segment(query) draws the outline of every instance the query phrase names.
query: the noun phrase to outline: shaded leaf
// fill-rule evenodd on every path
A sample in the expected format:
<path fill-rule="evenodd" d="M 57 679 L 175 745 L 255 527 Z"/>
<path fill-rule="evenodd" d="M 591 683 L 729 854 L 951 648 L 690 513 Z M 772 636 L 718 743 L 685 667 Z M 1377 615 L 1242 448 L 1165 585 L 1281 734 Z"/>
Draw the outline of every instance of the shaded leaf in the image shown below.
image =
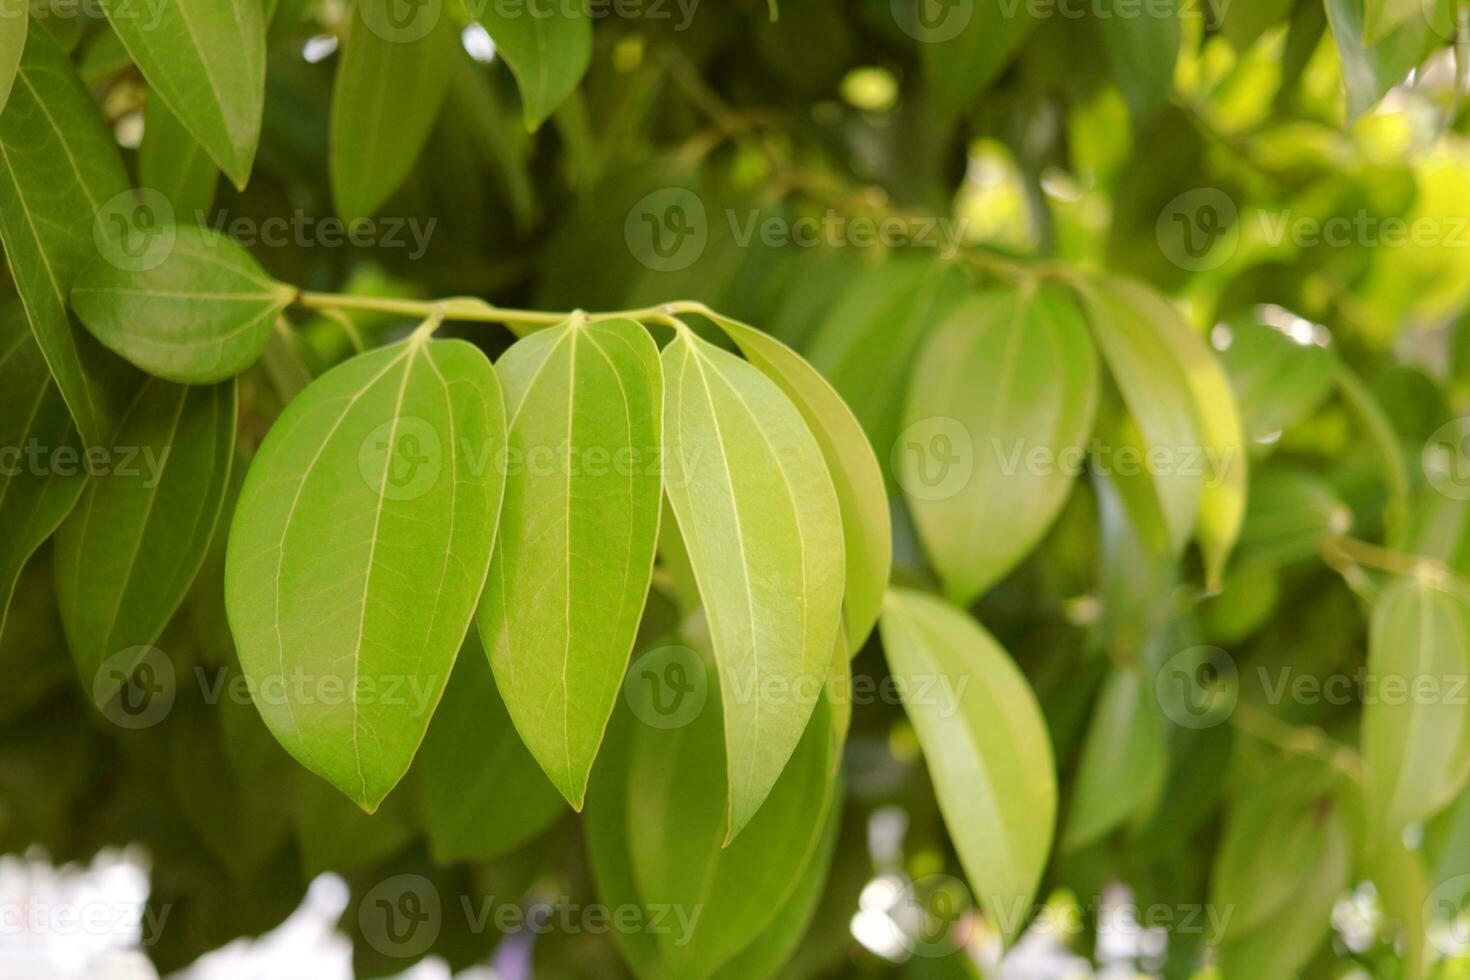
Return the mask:
<path fill-rule="evenodd" d="M 495 4 L 486 5 L 481 15 L 483 25 L 495 43 L 497 52 L 511 68 L 519 85 L 527 129 L 536 130 L 578 85 L 590 64 L 592 44 L 592 27 L 582 6 L 557 4 L 544 0 L 528 0 L 523 6 L 505 7 Z"/>
<path fill-rule="evenodd" d="M 1115 668 L 1105 681 L 1095 705 L 1082 750 L 1061 842 L 1064 848 L 1074 851 L 1102 838 L 1154 801 L 1168 772 L 1162 713 L 1153 699 L 1152 686 L 1139 668 Z"/>
<path fill-rule="evenodd" d="M 180 224 L 203 224 L 207 222 L 207 212 L 214 199 L 219 170 L 202 146 L 184 127 L 162 99 L 155 97 L 147 100 L 144 110 L 144 132 L 138 155 L 139 181 L 143 188 L 158 192 L 168 201 L 174 212 L 175 221 Z"/>

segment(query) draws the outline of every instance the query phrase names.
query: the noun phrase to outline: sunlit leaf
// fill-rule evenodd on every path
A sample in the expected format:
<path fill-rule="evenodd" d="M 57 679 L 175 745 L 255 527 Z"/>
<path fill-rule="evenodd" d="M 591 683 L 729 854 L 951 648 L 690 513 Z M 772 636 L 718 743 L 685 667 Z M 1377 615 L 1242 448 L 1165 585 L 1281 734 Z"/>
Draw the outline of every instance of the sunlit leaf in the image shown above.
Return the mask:
<path fill-rule="evenodd" d="M 582 7 L 551 3 L 547 0 L 528 0 L 524 6 L 504 7 L 488 4 L 481 13 L 482 23 L 495 43 L 497 52 L 510 67 L 519 85 L 527 129 L 537 129 L 578 85 L 590 62 L 592 45 L 592 26 Z"/>

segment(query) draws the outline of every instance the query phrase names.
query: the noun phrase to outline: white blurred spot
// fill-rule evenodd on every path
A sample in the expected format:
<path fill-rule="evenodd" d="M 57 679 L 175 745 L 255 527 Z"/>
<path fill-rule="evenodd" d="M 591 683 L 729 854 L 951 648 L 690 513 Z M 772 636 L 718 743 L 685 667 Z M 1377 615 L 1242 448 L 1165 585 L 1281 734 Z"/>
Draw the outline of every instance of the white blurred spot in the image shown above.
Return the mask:
<path fill-rule="evenodd" d="M 475 61 L 488 64 L 494 60 L 496 52 L 495 43 L 484 27 L 478 23 L 471 23 L 463 29 L 461 39 L 462 45 L 466 51 Z"/>
<path fill-rule="evenodd" d="M 324 60 L 337 50 L 339 43 L 338 39 L 335 35 L 327 34 L 312 36 L 303 44 L 302 57 L 309 63 L 315 64 Z"/>

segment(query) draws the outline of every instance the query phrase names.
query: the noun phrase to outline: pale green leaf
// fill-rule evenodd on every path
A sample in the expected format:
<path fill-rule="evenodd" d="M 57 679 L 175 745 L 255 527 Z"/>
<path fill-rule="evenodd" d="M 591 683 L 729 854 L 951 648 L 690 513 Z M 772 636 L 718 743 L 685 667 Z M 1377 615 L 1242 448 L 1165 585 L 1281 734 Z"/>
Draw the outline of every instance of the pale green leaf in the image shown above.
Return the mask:
<path fill-rule="evenodd" d="M 258 360 L 279 315 L 292 300 L 296 289 L 271 280 L 247 253 L 227 237 L 211 229 L 194 225 L 179 225 L 130 239 L 140 248 L 131 262 L 119 262 L 110 257 L 99 257 L 78 276 L 71 293 L 73 307 L 92 334 L 113 351 L 153 375 L 188 384 L 212 383 L 237 375 Z"/>
<path fill-rule="evenodd" d="M 1196 535 L 1203 555 L 1207 588 L 1216 586 L 1238 536 L 1246 507 L 1248 461 L 1243 424 L 1233 389 L 1221 363 L 1201 337 L 1195 333 L 1168 301 L 1148 288 L 1129 280 L 1115 280 L 1108 286 L 1120 300 L 1128 304 L 1164 344 L 1178 366 L 1193 397 L 1199 424 L 1200 442 L 1179 455 L 1176 466 L 1181 470 L 1201 470 L 1203 479 Z"/>
<path fill-rule="evenodd" d="M 57 532 L 55 554 L 57 595 L 69 646 L 84 684 L 101 702 L 125 682 L 132 665 L 157 640 L 183 600 L 207 553 L 225 498 L 235 447 L 237 396 L 234 382 L 195 388 L 149 378 L 120 422 L 116 440 L 130 454 L 111 470 L 90 479 L 79 503 Z M 124 650 L 134 650 L 136 657 L 121 665 L 108 659 Z M 106 678 L 96 678 L 106 664 L 109 669 Z"/>
<path fill-rule="evenodd" d="M 427 835 L 434 860 L 443 864 L 491 859 L 516 847 L 550 825 L 565 809 L 564 801 L 516 734 L 483 651 L 472 638 L 461 653 L 425 739 L 415 770 L 422 786 Z"/>
<path fill-rule="evenodd" d="M 1140 470 L 1152 485 L 1173 552 L 1180 552 L 1195 529 L 1204 485 L 1202 425 L 1188 377 L 1170 345 L 1125 295 L 1106 283 L 1094 282 L 1082 288 L 1081 294 L 1091 330 L 1142 442 L 1143 459 Z M 1109 467 L 1122 473 L 1124 466 L 1116 461 Z"/>
<path fill-rule="evenodd" d="M 496 460 L 504 445 L 504 412 L 499 384 L 484 354 L 462 341 L 429 341 L 420 333 L 404 343 L 362 354 L 326 373 L 297 397 L 271 429 L 249 471 L 231 527 L 226 566 L 227 608 L 242 667 L 263 694 L 256 702 L 269 727 L 292 755 L 371 811 L 408 770 L 452 667 L 485 580 L 504 481 Z M 351 696 L 323 697 L 325 689 Z M 399 698 L 383 696 L 390 685 Z"/>
<path fill-rule="evenodd" d="M 1381 36 L 1370 39 L 1365 28 L 1365 15 L 1376 0 L 1325 0 L 1328 21 L 1338 53 L 1347 96 L 1349 119 L 1356 118 L 1371 109 L 1389 90 L 1403 81 L 1410 71 L 1419 65 L 1433 45 L 1442 40 L 1434 31 L 1427 7 L 1422 7 L 1420 15 L 1400 21 L 1397 27 L 1389 28 L 1388 19 L 1377 21 Z"/>
<path fill-rule="evenodd" d="M 1247 436 L 1253 442 L 1260 442 L 1309 417 L 1331 390 L 1335 358 L 1331 350 L 1311 342 L 1303 343 L 1276 326 L 1250 319 L 1227 326 L 1229 342 L 1219 356 L 1228 374 L 1242 412 Z"/>
<path fill-rule="evenodd" d="M 239 189 L 245 187 L 259 140 L 265 95 L 266 25 L 260 0 L 172 0 L 144 10 L 126 0 L 103 0 L 102 6 L 111 25 L 151 87 Z"/>
<path fill-rule="evenodd" d="M 1061 842 L 1066 850 L 1076 850 L 1098 840 L 1153 803 L 1168 772 L 1163 715 L 1154 699 L 1153 688 L 1139 668 L 1114 668 L 1103 684 L 1085 737 Z"/>
<path fill-rule="evenodd" d="M 494 558 L 477 620 L 495 677 L 517 731 L 559 791 L 580 810 L 590 772 L 617 696 L 648 593 L 662 506 L 661 466 L 662 388 L 658 350 L 647 330 L 632 321 L 574 322 L 530 334 L 512 347 L 496 366 L 505 388 L 509 426 L 505 498 Z"/>
<path fill-rule="evenodd" d="M 1428 932 L 1425 916 L 1431 897 L 1431 888 L 1422 850 L 1406 848 L 1400 839 L 1395 837 L 1375 842 L 1367 859 L 1366 873 L 1376 887 L 1386 920 L 1400 938 L 1405 980 L 1420 980 L 1424 975 L 1427 956 Z"/>
<path fill-rule="evenodd" d="M 1369 44 L 1375 43 L 1412 18 L 1424 16 L 1427 0 L 1364 0 L 1363 33 L 1364 41 Z"/>
<path fill-rule="evenodd" d="M 1017 937 L 1045 869 L 1055 827 L 1057 803 L 1056 771 L 1045 721 L 1027 681 L 999 644 L 967 615 L 935 597 L 895 588 L 889 592 L 880 626 L 885 653 L 921 745 L 944 820 L 972 889 L 1009 944 Z"/>
<path fill-rule="evenodd" d="M 1367 794 L 1375 823 L 1388 835 L 1396 834 L 1405 824 L 1430 817 L 1453 799 L 1465 781 L 1470 740 L 1470 713 L 1459 694 L 1461 681 L 1470 673 L 1470 605 L 1463 596 L 1414 576 L 1395 581 L 1379 598 L 1373 611 L 1368 658 L 1368 675 L 1373 681 L 1373 697 L 1365 700 L 1362 719 L 1362 743 Z"/>
<path fill-rule="evenodd" d="M 0 112 L 4 108 L 15 80 L 26 42 L 29 18 L 27 0 L 0 0 Z"/>
<path fill-rule="evenodd" d="M 733 839 L 757 811 L 801 737 L 829 663 L 840 620 L 844 578 L 844 546 L 839 503 L 820 448 L 792 401 L 758 369 L 684 331 L 663 350 L 666 491 L 681 531 L 708 615 L 724 708 L 728 765 L 727 841 Z"/>
<path fill-rule="evenodd" d="M 514 74 L 520 89 L 526 127 L 536 130 L 579 84 L 590 63 L 592 47 L 592 26 L 582 6 L 552 3 L 547 0 L 528 0 L 524 5 L 503 6 L 489 3 L 480 15 L 483 25 L 495 43 L 497 55 L 503 58 Z"/>
<path fill-rule="evenodd" d="M 997 292 L 974 298 L 951 312 L 930 336 L 916 366 L 905 419 L 911 433 L 933 428 L 931 439 L 948 438 L 948 432 L 932 422 L 939 419 L 969 438 L 973 468 L 963 486 L 933 485 L 935 448 L 922 441 L 901 448 L 900 472 L 909 507 L 925 549 L 951 600 L 966 606 L 1009 571 L 1035 546 L 1061 509 L 1081 468 L 1096 412 L 1099 378 L 1096 351 L 1071 297 L 1049 286 Z"/>
<path fill-rule="evenodd" d="M 75 276 L 99 254 L 92 229 L 100 209 L 129 187 L 118 150 L 97 109 L 65 55 L 46 30 L 30 31 L 10 100 L 0 118 L 0 238 L 35 338 L 86 443 L 104 445 L 142 379 L 69 318 L 65 304 Z"/>
<path fill-rule="evenodd" d="M 389 11 L 398 0 L 357 0 L 350 29 L 343 43 L 333 87 L 329 160 L 333 193 L 338 213 L 349 220 L 372 215 L 403 182 L 421 153 L 445 97 L 457 59 L 463 57 L 452 20 L 441 12 L 421 37 L 417 31 L 400 38 L 374 29 L 374 25 L 387 22 Z"/>
<path fill-rule="evenodd" d="M 872 448 L 851 409 L 831 385 L 804 358 L 777 339 L 736 320 L 711 313 L 711 318 L 731 337 L 748 360 L 774 381 L 800 411 L 822 450 L 837 493 L 843 521 L 846 562 L 844 621 L 850 646 L 854 651 L 862 645 L 878 619 L 891 568 L 892 530 L 882 472 Z"/>
<path fill-rule="evenodd" d="M 0 538 L 0 637 L 4 636 L 11 597 L 24 567 L 38 547 L 53 533 L 76 503 L 86 480 L 79 439 L 70 415 L 33 336 L 20 303 L 13 300 L 0 306 L 0 448 L 0 508 L 0 524 L 6 531 Z M 34 446 L 41 452 L 28 452 Z"/>
<path fill-rule="evenodd" d="M 147 99 L 144 110 L 144 131 L 138 154 L 139 182 L 144 189 L 160 193 L 173 209 L 175 221 L 180 224 L 205 224 L 208 220 L 207 213 L 214 199 L 219 170 L 202 146 L 183 126 L 161 97 Z"/>

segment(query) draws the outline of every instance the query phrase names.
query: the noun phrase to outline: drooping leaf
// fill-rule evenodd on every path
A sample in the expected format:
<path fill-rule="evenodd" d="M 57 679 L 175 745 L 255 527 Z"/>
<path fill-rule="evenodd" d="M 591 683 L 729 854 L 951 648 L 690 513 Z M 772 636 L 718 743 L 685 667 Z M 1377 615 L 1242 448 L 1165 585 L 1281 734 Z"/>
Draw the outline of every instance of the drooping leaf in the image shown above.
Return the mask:
<path fill-rule="evenodd" d="M 278 316 L 295 296 L 295 288 L 271 280 L 247 253 L 227 237 L 207 227 L 180 224 L 137 239 L 136 263 L 123 266 L 105 257 L 93 262 L 78 276 L 71 292 L 73 307 L 92 334 L 130 362 L 156 376 L 188 384 L 207 384 L 237 375 L 258 360 Z"/>
<path fill-rule="evenodd" d="M 1175 466 L 1181 470 L 1194 469 L 1203 479 L 1196 534 L 1204 560 L 1207 586 L 1215 587 L 1238 536 L 1246 507 L 1247 461 L 1244 430 L 1234 393 L 1223 367 L 1207 345 L 1163 297 L 1137 283 L 1119 279 L 1109 285 L 1119 299 L 1128 304 L 1163 343 L 1183 375 L 1193 399 L 1199 424 L 1200 443 L 1183 448 Z"/>
<path fill-rule="evenodd" d="M 185 596 L 203 562 L 220 515 L 234 455 L 238 395 L 234 382 L 195 388 L 149 378 L 122 419 L 117 434 L 118 445 L 130 448 L 113 469 L 90 479 L 79 503 L 56 533 L 56 591 L 69 646 L 83 681 L 101 703 L 125 681 L 130 669 L 157 640 Z M 136 656 L 121 664 L 109 662 L 113 655 L 132 649 Z M 104 679 L 96 677 L 105 664 L 114 667 Z"/>
<path fill-rule="evenodd" d="M 1141 668 L 1115 668 L 1108 676 L 1099 695 L 1085 739 L 1062 837 L 1062 847 L 1073 851 L 1094 842 L 1139 813 L 1154 800 L 1168 774 L 1163 716 L 1153 697 L 1153 685 L 1147 681 Z"/>
<path fill-rule="evenodd" d="M 4 109 L 14 82 L 25 46 L 29 19 L 28 0 L 0 0 L 0 112 Z"/>
<path fill-rule="evenodd" d="M 1232 323 L 1228 326 L 1229 344 L 1219 355 L 1229 376 L 1244 418 L 1247 437 L 1254 443 L 1267 438 L 1308 417 L 1331 390 L 1335 357 L 1332 351 L 1313 342 L 1304 343 L 1280 329 L 1252 318 Z"/>
<path fill-rule="evenodd" d="M 935 598 L 895 588 L 889 592 L 881 622 L 885 653 L 920 742 L 945 822 L 972 888 L 1009 943 L 1017 937 L 1041 878 L 1053 840 L 1057 801 L 1056 776 L 1049 735 L 1036 699 L 1021 673 L 993 638 L 962 612 Z"/>
<path fill-rule="evenodd" d="M 495 4 L 486 5 L 481 15 L 483 25 L 495 43 L 497 54 L 504 58 L 514 74 L 520 89 L 526 126 L 531 130 L 537 129 L 579 84 L 590 63 L 592 46 L 592 26 L 582 5 L 553 4 L 550 0 L 527 0 L 524 6 L 502 8 Z"/>
<path fill-rule="evenodd" d="M 460 656 L 425 739 L 417 768 L 423 793 L 425 819 L 432 854 L 439 863 L 488 860 L 509 851 L 547 827 L 566 807 L 561 797 L 518 737 L 480 645 L 472 640 Z"/>
<path fill-rule="evenodd" d="M 118 150 L 97 109 L 65 55 L 47 31 L 29 31 L 13 91 L 0 120 L 0 232 L 8 262 L 38 345 L 86 444 L 104 445 L 141 379 L 69 318 L 65 306 L 74 277 L 98 255 L 93 230 L 100 209 L 129 187 Z"/>
<path fill-rule="evenodd" d="M 102 7 L 117 34 L 157 96 L 161 98 L 237 187 L 244 188 L 250 174 L 260 134 L 265 92 L 266 25 L 260 0 L 173 0 L 150 9 L 148 18 L 126 0 L 104 0 Z"/>
<path fill-rule="evenodd" d="M 1430 7 L 1421 7 L 1421 15 L 1403 20 L 1395 27 L 1389 29 L 1387 20 L 1378 21 L 1379 36 L 1372 40 L 1365 32 L 1365 11 L 1376 0 L 1325 0 L 1328 20 L 1339 57 L 1347 96 L 1349 119 L 1355 118 L 1366 112 L 1423 60 L 1436 36 L 1429 17 Z"/>
<path fill-rule="evenodd" d="M 1131 302 L 1108 284 L 1092 283 L 1081 290 L 1089 325 L 1142 443 L 1143 459 L 1136 465 L 1152 485 L 1173 552 L 1181 550 L 1195 529 L 1204 484 L 1202 425 L 1190 381 L 1168 343 Z M 1114 459 L 1114 467 L 1122 476 L 1123 465 Z"/>
<path fill-rule="evenodd" d="M 849 642 L 854 651 L 863 644 L 877 620 L 891 568 L 892 530 L 881 468 L 858 420 L 836 391 L 805 359 L 777 339 L 736 320 L 713 314 L 713 320 L 728 334 L 748 360 L 774 381 L 800 411 L 822 450 L 835 487 L 842 514 L 846 560 L 844 619 Z"/>
<path fill-rule="evenodd" d="M 242 667 L 252 680 L 286 692 L 256 699 L 267 725 L 292 755 L 371 812 L 408 770 L 454 662 L 485 580 L 504 481 L 495 461 L 504 446 L 504 413 L 499 383 L 483 353 L 461 341 L 429 341 L 420 333 L 404 343 L 363 354 L 329 371 L 293 400 L 266 437 L 245 481 L 231 530 L 226 561 L 226 603 Z M 336 698 L 320 696 L 319 688 L 341 692 Z"/>
<path fill-rule="evenodd" d="M 1177 0 L 1141 5 L 1121 0 L 1105 0 L 1096 8 L 1108 60 L 1136 120 L 1145 121 L 1166 104 L 1173 87 L 1173 78 L 1181 44 L 1180 7 Z"/>
<path fill-rule="evenodd" d="M 929 338 L 915 368 L 906 417 L 907 431 L 921 435 L 918 444 L 901 448 L 900 473 L 912 515 L 926 550 L 952 601 L 967 606 L 1033 548 L 1060 511 L 1082 465 L 1097 406 L 1099 379 L 1096 351 L 1071 297 L 1051 287 L 993 293 L 975 298 L 952 311 Z M 969 440 L 973 468 L 962 486 L 949 479 L 948 467 L 962 450 L 944 428 L 925 433 L 925 422 L 935 418 L 955 423 Z"/>
<path fill-rule="evenodd" d="M 726 846 L 724 731 L 720 701 L 710 696 L 695 717 L 679 727 L 657 727 L 620 708 L 609 731 L 609 762 L 595 773 L 588 811 L 588 840 L 598 892 L 607 905 L 670 910 L 671 928 L 653 936 L 617 936 L 620 948 L 640 978 L 705 976 L 734 964 L 746 949 L 755 961 L 763 961 L 770 951 L 750 949 L 787 925 L 775 920 L 797 897 L 808 869 L 822 862 L 824 843 L 837 800 L 836 763 L 843 743 L 835 701 L 843 696 L 848 658 L 833 656 L 822 694 L 798 745 L 763 806 L 739 838 Z M 715 664 L 707 651 L 688 650 L 692 663 L 713 675 Z"/>
<path fill-rule="evenodd" d="M 0 637 L 4 636 L 12 594 L 30 557 L 71 511 L 81 493 L 86 480 L 81 446 L 71 417 L 32 334 L 20 302 L 11 301 L 0 306 L 0 448 L 0 497 L 0 525 L 7 530 L 0 538 Z"/>
<path fill-rule="evenodd" d="M 416 29 L 399 38 L 374 26 L 389 23 L 389 11 L 398 0 L 357 0 L 351 26 L 343 43 L 334 83 L 331 113 L 330 159 L 332 188 L 338 214 L 349 220 L 372 215 L 407 177 L 425 144 L 446 94 L 457 57 L 462 57 L 451 18 L 441 11 L 421 37 Z"/>
<path fill-rule="evenodd" d="M 179 224 L 204 224 L 208 222 L 207 212 L 214 199 L 219 169 L 200 144 L 182 125 L 162 98 L 149 98 L 144 107 L 144 131 L 138 154 L 139 180 L 142 188 L 159 193 L 172 206 L 174 221 Z"/>
<path fill-rule="evenodd" d="M 666 490 L 685 543 L 709 619 L 723 705 L 728 764 L 727 841 L 735 837 L 759 808 L 804 731 L 839 628 L 844 576 L 844 548 L 839 503 L 820 448 L 792 401 L 757 368 L 683 331 L 663 351 Z"/>
<path fill-rule="evenodd" d="M 505 388 L 509 425 L 505 501 L 491 570 L 477 619 L 485 647 L 514 726 L 557 788 L 578 810 L 616 698 L 648 594 L 662 505 L 661 453 L 662 391 L 658 350 L 647 330 L 632 321 L 573 322 L 529 335 L 513 346 L 496 366 Z"/>
<path fill-rule="evenodd" d="M 1449 803 L 1464 783 L 1470 758 L 1470 710 L 1459 695 L 1459 685 L 1470 672 L 1470 605 L 1463 596 L 1414 576 L 1395 581 L 1379 598 L 1373 613 L 1367 672 L 1375 687 L 1363 706 L 1362 733 L 1366 790 L 1375 824 L 1391 837 L 1410 822 L 1427 818 Z"/>
<path fill-rule="evenodd" d="M 1025 5 L 1010 11 L 1001 3 L 954 4 L 940 8 L 925 8 L 925 0 L 915 0 L 913 7 L 903 6 L 915 19 L 904 27 L 922 42 L 919 46 L 927 87 L 927 99 L 942 116 L 950 116 L 963 111 L 981 90 L 992 82 L 1008 64 L 1038 21 Z M 930 10 L 941 9 L 944 14 L 933 24 L 918 19 L 919 11 L 926 11 L 928 21 L 935 21 Z"/>

